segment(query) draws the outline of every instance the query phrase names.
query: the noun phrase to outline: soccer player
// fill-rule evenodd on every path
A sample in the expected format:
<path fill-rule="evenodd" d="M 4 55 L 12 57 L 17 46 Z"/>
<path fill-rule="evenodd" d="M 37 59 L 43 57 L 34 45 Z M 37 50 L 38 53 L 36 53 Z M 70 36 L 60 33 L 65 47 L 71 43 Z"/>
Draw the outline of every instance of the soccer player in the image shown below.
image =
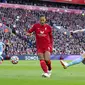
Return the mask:
<path fill-rule="evenodd" d="M 3 44 L 1 37 L 0 39 L 0 64 L 2 64 L 3 59 L 2 54 L 5 48 L 4 42 Z"/>
<path fill-rule="evenodd" d="M 52 34 L 52 30 L 51 25 L 50 27 L 47 23 L 46 25 L 46 17 L 43 15 L 41 15 L 40 18 L 40 23 L 38 23 L 34 24 L 32 28 L 28 30 L 28 31 L 27 35 L 31 35 L 32 32 L 35 32 L 36 40 L 37 53 L 39 57 L 40 63 L 40 65 L 42 69 L 44 72 L 42 75 L 44 77 L 50 77 L 51 76 L 51 72 L 52 70 L 50 57 L 52 50 L 53 43 Z"/>
<path fill-rule="evenodd" d="M 78 64 L 82 62 L 84 65 L 85 63 L 85 51 L 84 53 L 80 55 L 82 56 L 76 59 L 71 62 L 68 63 L 63 61 L 64 60 L 60 60 L 61 63 L 64 69 L 66 69 L 68 67 Z M 84 32 L 85 32 L 85 29 L 81 29 L 83 30 L 78 30 L 71 32 L 72 36 L 71 34 L 72 37 L 73 33 Z"/>

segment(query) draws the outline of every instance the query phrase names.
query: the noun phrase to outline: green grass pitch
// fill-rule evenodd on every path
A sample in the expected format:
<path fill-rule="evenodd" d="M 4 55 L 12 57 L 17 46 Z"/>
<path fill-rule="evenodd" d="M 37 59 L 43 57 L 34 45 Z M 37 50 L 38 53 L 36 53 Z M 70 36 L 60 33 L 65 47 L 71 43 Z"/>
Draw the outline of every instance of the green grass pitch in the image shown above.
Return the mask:
<path fill-rule="evenodd" d="M 85 83 L 85 65 L 81 64 L 83 63 L 67 68 L 69 69 L 63 69 L 59 61 L 58 60 L 54 61 L 52 61 L 53 71 L 52 69 L 52 74 L 51 78 L 43 78 L 41 77 L 42 71 L 39 65 L 39 61 L 21 61 L 23 60 L 19 61 L 19 63 L 15 65 L 13 63 L 12 65 L 10 61 L 4 61 L 3 64 L 0 65 L 0 85 L 84 85 Z"/>

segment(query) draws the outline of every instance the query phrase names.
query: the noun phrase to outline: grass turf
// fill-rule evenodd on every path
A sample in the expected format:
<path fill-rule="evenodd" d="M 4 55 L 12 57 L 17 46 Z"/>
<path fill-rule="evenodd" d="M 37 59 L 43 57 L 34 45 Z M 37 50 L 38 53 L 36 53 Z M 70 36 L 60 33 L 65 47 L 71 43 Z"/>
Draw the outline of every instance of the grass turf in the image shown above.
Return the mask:
<path fill-rule="evenodd" d="M 67 69 L 63 69 L 59 61 L 55 60 L 57 61 L 52 61 L 53 70 L 51 78 L 43 78 L 41 77 L 42 71 L 39 65 L 39 61 L 19 61 L 19 63 L 15 65 L 13 63 L 12 65 L 10 61 L 4 61 L 3 64 L 0 65 L 0 85 L 80 85 L 85 84 L 85 67 L 81 62 L 81 64 L 70 67 Z"/>

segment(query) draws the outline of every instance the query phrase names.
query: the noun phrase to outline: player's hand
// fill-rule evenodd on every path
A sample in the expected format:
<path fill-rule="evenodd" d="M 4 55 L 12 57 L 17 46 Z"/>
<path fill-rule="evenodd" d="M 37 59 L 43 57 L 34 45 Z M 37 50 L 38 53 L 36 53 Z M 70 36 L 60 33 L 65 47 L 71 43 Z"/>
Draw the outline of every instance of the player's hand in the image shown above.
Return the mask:
<path fill-rule="evenodd" d="M 26 33 L 27 36 L 32 36 L 32 33 Z"/>
<path fill-rule="evenodd" d="M 26 29 L 22 30 L 25 32 L 27 36 L 32 36 L 32 33 L 28 33 Z"/>

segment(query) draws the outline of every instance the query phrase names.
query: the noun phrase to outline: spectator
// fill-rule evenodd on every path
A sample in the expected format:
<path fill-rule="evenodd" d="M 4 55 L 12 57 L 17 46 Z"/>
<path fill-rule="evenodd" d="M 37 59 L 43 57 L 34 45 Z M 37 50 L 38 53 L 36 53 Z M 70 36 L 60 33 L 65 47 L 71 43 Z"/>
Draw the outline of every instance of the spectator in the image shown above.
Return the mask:
<path fill-rule="evenodd" d="M 25 35 L 24 29 L 26 29 L 26 30 L 30 28 L 34 23 L 38 22 L 38 19 L 39 15 L 44 14 L 47 16 L 48 22 L 49 24 L 50 22 L 50 20 L 55 22 L 57 25 L 62 26 L 70 31 L 72 30 L 76 30 L 84 28 L 85 26 L 84 27 L 85 21 L 85 16 L 80 15 L 82 14 L 69 13 L 65 13 L 61 12 L 63 13 L 48 11 L 29 10 L 19 9 L 8 8 L 4 8 L 0 7 L 0 18 L 3 24 L 13 29 L 15 29 L 18 31 L 21 36 L 25 36 L 29 41 L 30 43 L 27 42 L 21 39 L 14 35 L 12 35 L 8 32 L 9 33 L 4 33 L 4 31 L 2 30 L 0 31 L 0 35 L 3 36 L 4 42 L 8 40 L 10 43 L 10 45 L 7 51 L 6 52 L 7 55 L 16 55 L 20 54 L 18 55 L 29 54 L 36 54 L 36 51 L 35 38 L 33 35 L 32 38 L 29 37 Z M 53 29 L 54 43 L 54 47 L 56 50 L 56 54 L 61 54 L 59 53 L 64 52 L 66 54 L 80 54 L 81 50 L 81 48 L 85 49 L 85 44 L 83 38 L 84 36 L 85 38 L 85 34 L 83 33 L 75 35 L 79 37 L 79 39 L 75 38 L 76 39 L 70 38 L 60 33 L 55 29 Z"/>

